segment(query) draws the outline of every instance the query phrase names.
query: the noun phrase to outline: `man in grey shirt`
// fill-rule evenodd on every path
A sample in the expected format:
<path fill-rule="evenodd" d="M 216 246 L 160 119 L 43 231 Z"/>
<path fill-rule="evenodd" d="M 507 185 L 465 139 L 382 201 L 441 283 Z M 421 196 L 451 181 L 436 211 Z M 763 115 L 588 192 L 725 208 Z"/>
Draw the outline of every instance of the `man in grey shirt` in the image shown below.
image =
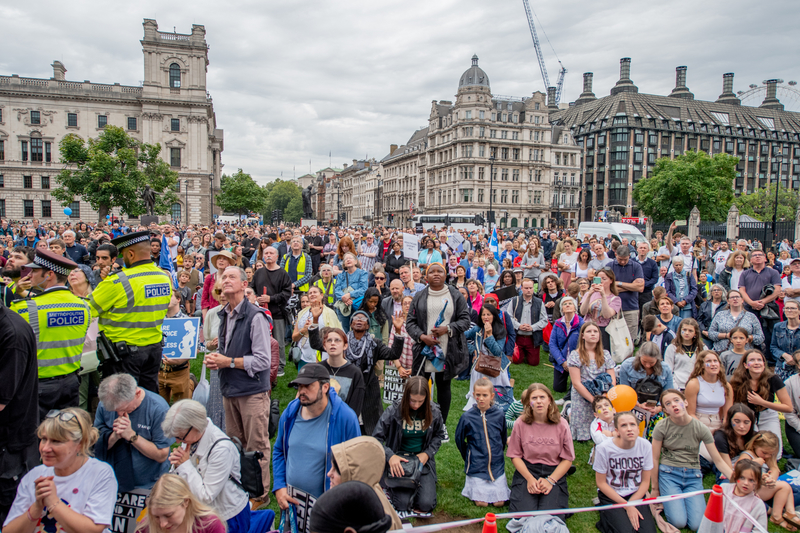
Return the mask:
<path fill-rule="evenodd" d="M 595 244 L 594 247 L 595 258 L 590 261 L 589 264 L 590 274 L 595 277 L 597 272 L 610 265 L 614 261 L 606 255 L 606 248 L 603 242 L 601 241 Z M 590 272 L 594 270 L 594 273 Z"/>

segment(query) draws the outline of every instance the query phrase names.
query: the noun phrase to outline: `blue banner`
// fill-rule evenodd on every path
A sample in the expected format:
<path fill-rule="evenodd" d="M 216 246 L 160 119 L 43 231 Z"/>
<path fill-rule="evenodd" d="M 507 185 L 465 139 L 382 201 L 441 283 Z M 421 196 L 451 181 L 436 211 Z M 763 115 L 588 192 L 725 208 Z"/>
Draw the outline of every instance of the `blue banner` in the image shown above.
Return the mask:
<path fill-rule="evenodd" d="M 173 260 L 171 256 L 170 250 L 167 239 L 165 234 L 162 234 L 161 251 L 159 259 L 159 268 L 164 270 L 173 275 L 174 271 Z M 176 285 L 177 288 L 177 282 Z"/>
<path fill-rule="evenodd" d="M 498 240 L 496 225 L 493 230 L 490 242 L 490 249 L 493 253 L 496 259 L 499 261 Z"/>
<path fill-rule="evenodd" d="M 162 355 L 169 359 L 196 359 L 198 348 L 200 321 L 200 317 L 192 318 L 166 318 L 163 323 L 162 328 L 163 334 L 165 338 L 165 344 L 163 348 Z"/>

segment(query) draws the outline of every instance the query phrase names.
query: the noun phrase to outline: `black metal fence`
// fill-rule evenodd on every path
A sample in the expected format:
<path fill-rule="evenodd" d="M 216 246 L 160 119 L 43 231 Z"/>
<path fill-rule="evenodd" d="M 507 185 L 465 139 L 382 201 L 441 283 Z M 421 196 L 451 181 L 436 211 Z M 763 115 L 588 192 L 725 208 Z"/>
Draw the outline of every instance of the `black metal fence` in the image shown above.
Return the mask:
<path fill-rule="evenodd" d="M 773 238 L 773 230 L 771 222 L 740 222 L 739 227 L 739 238 L 762 242 L 766 240 L 766 247 L 771 249 L 774 245 Z M 775 234 L 777 242 L 787 239 L 792 242 L 796 239 L 794 221 L 782 221 L 776 223 Z"/>

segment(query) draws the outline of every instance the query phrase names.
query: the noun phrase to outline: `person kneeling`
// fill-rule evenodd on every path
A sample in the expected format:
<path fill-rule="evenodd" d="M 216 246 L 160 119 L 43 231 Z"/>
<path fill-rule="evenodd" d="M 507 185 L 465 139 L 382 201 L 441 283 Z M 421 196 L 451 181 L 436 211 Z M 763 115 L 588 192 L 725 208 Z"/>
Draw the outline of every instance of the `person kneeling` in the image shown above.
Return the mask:
<path fill-rule="evenodd" d="M 165 474 L 154 485 L 148 499 L 147 513 L 137 528 L 135 533 L 162 533 L 170 531 L 201 531 L 205 533 L 225 533 L 226 529 L 224 523 L 212 508 L 199 501 L 191 491 L 186 481 L 177 475 L 173 474 Z"/>
<path fill-rule="evenodd" d="M 431 513 L 436 506 L 436 476 L 435 456 L 445 435 L 443 419 L 439 407 L 432 402 L 427 381 L 422 376 L 414 376 L 407 380 L 401 400 L 388 408 L 381 417 L 373 433 L 374 437 L 383 444 L 388 464 L 380 485 L 388 489 L 390 500 L 397 511 L 414 511 L 418 513 Z M 418 463 L 417 471 L 422 473 L 415 475 L 408 467 Z M 416 489 L 406 488 L 402 485 L 416 485 Z M 416 483 L 410 482 L 409 477 L 418 479 Z"/>

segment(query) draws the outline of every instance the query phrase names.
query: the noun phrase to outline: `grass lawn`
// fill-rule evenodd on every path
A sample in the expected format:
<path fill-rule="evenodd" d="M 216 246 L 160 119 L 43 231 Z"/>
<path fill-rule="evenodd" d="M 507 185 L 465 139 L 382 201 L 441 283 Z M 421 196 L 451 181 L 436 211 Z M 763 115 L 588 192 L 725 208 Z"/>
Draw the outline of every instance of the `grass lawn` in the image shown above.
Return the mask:
<path fill-rule="evenodd" d="M 454 443 L 450 442 L 442 445 L 436 456 L 438 482 L 436 515 L 446 515 L 451 520 L 483 517 L 488 509 L 477 507 L 461 494 L 464 484 L 464 463 Z M 568 480 L 570 496 L 569 503 L 572 508 L 592 506 L 592 500 L 597 494 L 594 472 L 587 461 L 593 444 L 589 443 L 575 443 L 576 460 L 574 464 L 578 470 Z M 511 365 L 511 375 L 515 380 L 515 398 L 531 383 L 538 382 L 551 386 L 553 369 L 541 363 L 537 368 L 526 365 Z M 450 437 L 454 436 L 460 415 L 465 404 L 469 381 L 452 381 L 453 400 L 447 426 Z M 286 386 L 298 374 L 295 365 L 289 362 L 286 367 L 286 375 L 278 380 L 278 385 L 272 396 L 280 401 L 282 411 L 295 396 L 295 391 Z M 567 520 L 567 527 L 573 532 L 596 531 L 595 524 L 600 517 L 597 512 L 575 514 Z M 514 470 L 510 459 L 506 459 L 506 474 L 510 486 Z M 199 359 L 192 363 L 192 371 L 199 377 L 200 363 Z M 713 484 L 713 476 L 705 476 L 704 485 L 709 489 Z M 273 498 L 269 506 L 279 514 L 279 510 Z M 769 531 L 786 531 L 769 523 Z M 481 532 L 481 525 L 474 525 L 468 531 Z M 495 510 L 499 513 L 508 511 L 508 507 Z M 500 521 L 501 530 L 505 530 L 505 521 Z M 547 355 L 543 351 L 542 361 L 547 361 Z M 429 521 L 418 520 L 416 524 L 421 525 Z M 564 395 L 556 393 L 556 399 Z M 784 447 L 788 446 L 788 442 L 784 441 Z M 781 461 L 782 469 L 785 461 Z"/>

